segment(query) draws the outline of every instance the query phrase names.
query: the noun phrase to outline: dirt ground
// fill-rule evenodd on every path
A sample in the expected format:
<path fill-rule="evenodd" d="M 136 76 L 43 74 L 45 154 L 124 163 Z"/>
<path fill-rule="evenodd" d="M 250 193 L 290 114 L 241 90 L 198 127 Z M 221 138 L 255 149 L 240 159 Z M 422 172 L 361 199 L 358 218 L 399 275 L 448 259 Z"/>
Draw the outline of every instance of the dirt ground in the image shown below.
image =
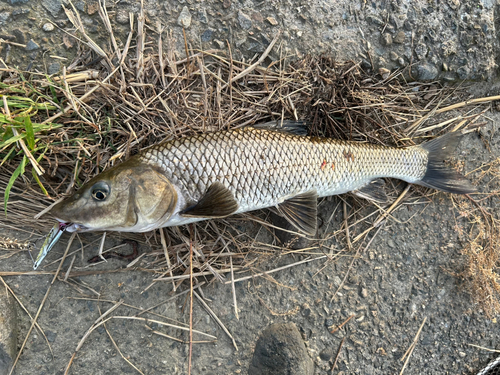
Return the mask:
<path fill-rule="evenodd" d="M 421 333 L 403 374 L 475 374 L 496 355 L 471 345 L 500 350 L 500 331 L 496 317 L 489 318 L 472 302 L 463 279 L 457 276 L 463 269 L 464 232 L 468 219 L 452 207 L 462 199 L 438 192 L 431 201 L 412 202 L 397 211 L 353 262 L 353 252 L 332 261 L 327 257 L 331 250 L 345 246 L 332 240 L 310 250 L 310 259 L 321 258 L 273 273 L 270 277 L 255 277 L 235 283 L 239 320 L 235 314 L 231 284 L 208 278 L 198 292 L 234 338 L 234 343 L 196 298 L 193 312 L 195 329 L 217 337 L 215 342 L 194 343 L 193 374 L 246 374 L 259 333 L 273 322 L 294 322 L 300 329 L 318 374 L 328 373 L 343 342 L 334 374 L 399 374 L 404 365 L 402 358 L 422 326 Z M 393 69 L 413 63 L 416 79 L 477 80 L 469 89 L 476 97 L 499 94 L 496 76 L 498 49 L 496 16 L 499 5 L 491 1 L 402 2 L 361 3 L 292 0 L 288 2 L 172 1 L 145 3 L 149 25 L 154 29 L 157 19 L 182 42 L 180 22 L 186 26 L 187 37 L 197 48 L 225 48 L 226 38 L 237 57 L 249 59 L 262 52 L 279 29 L 290 54 L 332 52 L 340 59 L 354 58 L 375 69 Z M 186 281 L 174 295 L 171 282 L 161 281 L 148 288 L 156 275 L 124 268 L 123 260 L 112 259 L 95 267 L 100 270 L 117 270 L 121 272 L 83 276 L 54 283 L 38 320 L 45 333 L 53 353 L 38 330 L 32 332 L 14 374 L 63 374 L 80 341 L 99 316 L 119 301 L 124 301 L 112 314 L 132 317 L 140 309 L 154 308 L 158 320 L 184 325 L 189 323 L 189 306 Z M 71 364 L 70 374 L 100 374 L 137 373 L 127 360 L 145 374 L 187 374 L 188 345 L 152 332 L 157 331 L 187 342 L 188 333 L 150 321 L 115 318 L 91 332 Z M 1 38 L 26 45 L 26 48 L 3 44 L 2 57 L 12 64 L 57 72 L 66 61 L 52 56 L 69 58 L 77 52 L 73 42 L 61 43 L 64 33 L 58 29 L 44 30 L 50 18 L 60 28 L 70 29 L 58 0 L 28 2 L 11 0 L 0 5 Z M 490 111 L 483 119 L 487 124 L 479 131 L 464 136 L 456 156 L 468 172 L 500 157 L 499 113 Z M 3 277 L 31 314 L 35 314 L 51 282 L 52 274 Z M 335 197 L 319 201 L 320 236 L 341 225 L 343 216 Z M 134 2 L 118 2 L 109 9 L 117 23 L 117 34 L 128 32 L 127 11 L 137 12 L 139 5 Z M 279 250 L 254 272 L 271 270 L 303 260 L 307 257 Z M 0 271 L 29 271 L 32 266 L 27 252 L 20 252 L 0 262 Z M 76 2 L 86 25 L 98 36 L 102 30 L 92 2 Z M 83 234 L 80 240 L 89 246 L 82 257 L 85 261 L 98 253 L 100 234 Z M 231 218 L 231 222 L 251 232 L 261 241 L 272 241 L 271 236 L 258 225 Z M 46 265 L 62 256 L 68 239 L 66 235 L 45 261 L 46 269 L 55 270 L 58 264 Z M 30 319 L 19 309 L 18 337 L 21 343 L 30 325 Z M 20 230 L 0 229 L 0 236 L 23 239 L 31 234 Z M 499 190 L 498 179 L 478 186 L 480 193 Z M 121 244 L 120 234 L 108 237 L 105 247 Z M 141 241 L 140 253 L 162 251 Z M 87 266 L 78 252 L 75 259 L 76 270 Z M 195 333 L 195 341 L 212 341 L 209 337 Z M 500 203 L 494 196 L 486 202 L 492 208 Z M 74 255 L 70 255 L 62 268 L 65 272 Z M 331 330 L 354 316 L 334 334 Z M 70 251 L 81 248 L 76 239 Z M 489 140 L 489 151 L 480 135 Z"/>

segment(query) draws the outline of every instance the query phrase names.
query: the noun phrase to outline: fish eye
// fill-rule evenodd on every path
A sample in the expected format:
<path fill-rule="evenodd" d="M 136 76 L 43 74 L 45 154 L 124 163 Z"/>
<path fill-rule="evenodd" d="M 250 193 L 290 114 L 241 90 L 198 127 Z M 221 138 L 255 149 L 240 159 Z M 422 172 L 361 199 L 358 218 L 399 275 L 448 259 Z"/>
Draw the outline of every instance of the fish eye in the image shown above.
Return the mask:
<path fill-rule="evenodd" d="M 96 201 L 104 201 L 107 197 L 109 194 L 109 190 L 110 190 L 108 185 L 104 183 L 96 183 L 92 188 L 91 192 L 92 198 Z"/>

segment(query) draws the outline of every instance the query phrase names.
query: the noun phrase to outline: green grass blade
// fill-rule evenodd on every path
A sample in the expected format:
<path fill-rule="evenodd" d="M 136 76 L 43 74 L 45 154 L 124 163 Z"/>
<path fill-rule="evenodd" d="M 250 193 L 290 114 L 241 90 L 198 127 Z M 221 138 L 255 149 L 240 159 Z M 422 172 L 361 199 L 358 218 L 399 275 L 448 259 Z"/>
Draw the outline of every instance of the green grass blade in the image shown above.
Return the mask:
<path fill-rule="evenodd" d="M 26 139 L 28 146 L 30 150 L 33 150 L 35 146 L 35 138 L 33 126 L 30 116 L 26 116 L 24 119 L 24 122 L 26 134 Z"/>
<path fill-rule="evenodd" d="M 4 206 L 5 216 L 7 216 L 7 209 L 8 201 L 11 189 L 13 186 L 15 181 L 18 177 L 24 173 L 26 164 L 28 160 L 26 156 L 24 156 L 22 161 L 16 169 L 10 178 L 4 193 Z"/>

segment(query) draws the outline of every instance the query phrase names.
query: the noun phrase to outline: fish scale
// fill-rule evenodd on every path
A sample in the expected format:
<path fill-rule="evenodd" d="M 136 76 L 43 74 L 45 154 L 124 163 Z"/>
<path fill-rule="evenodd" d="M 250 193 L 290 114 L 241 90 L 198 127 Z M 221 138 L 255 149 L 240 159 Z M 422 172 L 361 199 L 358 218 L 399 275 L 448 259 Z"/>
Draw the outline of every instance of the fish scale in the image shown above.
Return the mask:
<path fill-rule="evenodd" d="M 410 182 L 418 181 L 424 176 L 427 166 L 427 151 L 418 146 L 403 148 L 393 148 L 376 145 L 322 138 L 301 136 L 282 132 L 251 128 L 205 134 L 179 140 L 161 143 L 146 150 L 140 157 L 143 162 L 152 163 L 164 170 L 166 176 L 190 204 L 199 201 L 213 183 L 220 182 L 232 192 L 239 205 L 238 213 L 276 205 L 289 198 L 315 189 L 320 197 L 339 194 L 358 189 L 379 177 L 394 177 Z"/>

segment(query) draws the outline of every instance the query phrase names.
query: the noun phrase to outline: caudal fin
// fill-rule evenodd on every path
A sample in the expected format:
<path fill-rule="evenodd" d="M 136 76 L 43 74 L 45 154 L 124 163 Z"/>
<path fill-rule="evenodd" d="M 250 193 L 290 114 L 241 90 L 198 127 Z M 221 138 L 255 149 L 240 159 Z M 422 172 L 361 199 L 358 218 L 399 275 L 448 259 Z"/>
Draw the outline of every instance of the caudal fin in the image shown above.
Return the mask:
<path fill-rule="evenodd" d="M 458 194 L 468 194 L 478 191 L 467 178 L 444 164 L 444 160 L 448 158 L 454 151 L 460 139 L 460 132 L 451 132 L 421 145 L 428 153 L 428 158 L 427 169 L 425 174 L 421 181 L 416 182 L 416 184 L 447 192 Z"/>

